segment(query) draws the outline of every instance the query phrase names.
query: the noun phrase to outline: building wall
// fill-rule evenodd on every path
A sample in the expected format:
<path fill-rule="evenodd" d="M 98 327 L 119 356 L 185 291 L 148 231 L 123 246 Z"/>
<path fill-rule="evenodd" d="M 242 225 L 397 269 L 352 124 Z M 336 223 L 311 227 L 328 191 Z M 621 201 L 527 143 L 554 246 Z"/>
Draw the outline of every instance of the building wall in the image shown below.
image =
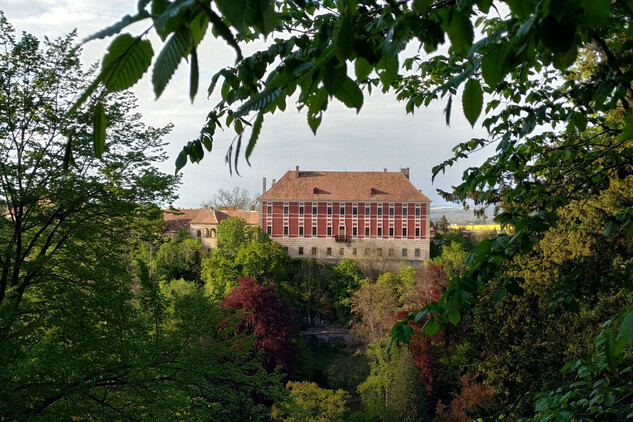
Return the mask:
<path fill-rule="evenodd" d="M 393 255 L 388 259 L 418 262 L 429 258 L 429 204 L 418 202 L 403 203 L 399 202 L 367 201 L 361 202 L 313 201 L 262 201 L 260 219 L 262 230 L 270 235 L 272 239 L 285 246 L 292 257 L 313 257 L 326 260 L 338 260 L 345 256 L 355 257 L 352 250 L 360 248 L 367 248 L 359 243 L 370 242 L 386 254 L 393 248 Z M 336 252 L 328 256 L 327 247 Z M 312 247 L 317 247 L 316 254 L 312 254 Z M 402 256 L 402 249 L 406 249 L 407 256 Z M 416 249 L 421 253 L 419 257 L 414 255 Z M 298 253 L 300 247 L 304 248 L 303 254 Z M 339 254 L 343 247 L 343 255 Z"/>
<path fill-rule="evenodd" d="M 217 224 L 198 224 L 192 223 L 188 228 L 190 235 L 194 238 L 199 238 L 204 246 L 208 249 L 215 248 L 216 242 Z"/>

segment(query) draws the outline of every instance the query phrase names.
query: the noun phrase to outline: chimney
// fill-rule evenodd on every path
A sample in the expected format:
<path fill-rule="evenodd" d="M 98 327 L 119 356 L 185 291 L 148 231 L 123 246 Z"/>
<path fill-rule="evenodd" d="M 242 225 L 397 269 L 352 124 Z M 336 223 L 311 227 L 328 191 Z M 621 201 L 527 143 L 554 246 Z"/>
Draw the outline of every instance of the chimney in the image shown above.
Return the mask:
<path fill-rule="evenodd" d="M 387 172 L 387 168 L 384 168 L 384 172 L 386 173 Z"/>
<path fill-rule="evenodd" d="M 401 171 L 408 180 L 409 178 L 409 174 L 410 168 L 408 167 L 406 168 L 401 168 Z"/>
<path fill-rule="evenodd" d="M 267 186 L 265 185 L 267 185 L 267 181 L 265 177 L 263 179 L 262 193 L 263 195 L 266 191 Z"/>
<path fill-rule="evenodd" d="M 298 178 L 299 176 L 299 167 L 297 164 L 295 172 L 295 178 Z"/>
<path fill-rule="evenodd" d="M 276 179 L 272 179 L 272 183 L 271 187 L 275 185 L 276 183 Z"/>

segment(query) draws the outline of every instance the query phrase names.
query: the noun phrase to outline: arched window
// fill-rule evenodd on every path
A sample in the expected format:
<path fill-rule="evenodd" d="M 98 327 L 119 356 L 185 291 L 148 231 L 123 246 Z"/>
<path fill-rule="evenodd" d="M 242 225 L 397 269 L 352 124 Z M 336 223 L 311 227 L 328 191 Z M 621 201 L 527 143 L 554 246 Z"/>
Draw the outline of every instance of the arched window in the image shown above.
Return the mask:
<path fill-rule="evenodd" d="M 210 232 L 210 237 L 214 238 L 215 236 L 216 238 L 216 231 L 215 229 L 211 229 Z"/>
<path fill-rule="evenodd" d="M 204 237 L 208 237 L 210 236 L 208 227 L 207 229 L 204 230 Z"/>
<path fill-rule="evenodd" d="M 197 230 L 197 236 L 198 238 L 202 237 L 202 235 L 201 230 Z"/>

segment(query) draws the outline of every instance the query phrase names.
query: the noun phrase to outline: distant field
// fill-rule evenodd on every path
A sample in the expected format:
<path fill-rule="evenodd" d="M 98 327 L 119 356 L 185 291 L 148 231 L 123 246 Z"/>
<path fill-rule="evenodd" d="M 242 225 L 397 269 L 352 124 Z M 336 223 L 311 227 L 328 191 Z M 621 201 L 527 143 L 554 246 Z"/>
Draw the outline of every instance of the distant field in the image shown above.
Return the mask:
<path fill-rule="evenodd" d="M 476 218 L 473 214 L 473 210 L 464 210 L 461 206 L 455 205 L 447 205 L 433 206 L 432 204 L 430 211 L 430 216 L 432 221 L 436 222 L 444 215 L 451 224 L 459 225 L 474 224 L 486 224 L 486 222 L 492 222 L 492 210 L 488 213 L 488 217 L 485 221 L 483 218 Z"/>
<path fill-rule="evenodd" d="M 494 230 L 501 231 L 501 224 L 468 224 L 458 225 L 454 224 L 449 226 L 450 228 L 455 229 L 462 229 L 470 231 L 479 231 L 490 230 L 490 231 Z"/>

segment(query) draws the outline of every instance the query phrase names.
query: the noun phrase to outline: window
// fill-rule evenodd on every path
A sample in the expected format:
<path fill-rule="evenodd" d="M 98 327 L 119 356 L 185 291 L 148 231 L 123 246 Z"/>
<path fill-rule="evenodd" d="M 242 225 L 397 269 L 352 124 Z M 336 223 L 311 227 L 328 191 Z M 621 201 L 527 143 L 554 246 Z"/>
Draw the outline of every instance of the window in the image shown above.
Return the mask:
<path fill-rule="evenodd" d="M 284 226 L 283 230 L 283 234 L 286 235 L 288 235 L 289 231 L 289 230 L 288 226 Z"/>
<path fill-rule="evenodd" d="M 304 249 L 303 247 L 299 247 L 298 249 L 298 253 L 299 255 L 303 255 L 304 253 Z"/>
<path fill-rule="evenodd" d="M 382 227 L 378 227 L 377 230 L 377 235 L 378 237 L 382 236 Z"/>
<path fill-rule="evenodd" d="M 210 233 L 210 237 L 215 238 L 216 236 L 216 231 L 215 229 L 211 229 Z"/>
<path fill-rule="evenodd" d="M 288 247 L 283 247 L 283 250 L 286 252 L 288 252 Z"/>
<path fill-rule="evenodd" d="M 318 227 L 314 226 L 312 228 L 312 236 L 317 236 L 317 228 Z"/>
<path fill-rule="evenodd" d="M 389 257 L 390 256 L 393 256 L 394 254 L 394 249 L 392 248 L 390 248 L 388 252 Z"/>
<path fill-rule="evenodd" d="M 345 236 L 345 226 L 339 226 L 339 233 L 338 231 L 339 236 Z"/>
<path fill-rule="evenodd" d="M 197 230 L 197 236 L 198 238 L 202 237 L 202 233 L 201 230 Z"/>
<path fill-rule="evenodd" d="M 415 229 L 415 237 L 420 237 L 420 229 L 421 228 L 417 227 Z"/>
<path fill-rule="evenodd" d="M 352 231 L 352 235 L 355 236 L 357 236 L 358 232 L 357 234 L 358 229 L 357 227 L 353 227 Z"/>
<path fill-rule="evenodd" d="M 328 215 L 332 215 L 332 206 L 328 205 L 327 209 L 327 213 Z"/>
<path fill-rule="evenodd" d="M 352 215 L 357 215 L 358 213 L 358 209 L 357 207 L 353 207 L 352 210 Z"/>
<path fill-rule="evenodd" d="M 403 216 L 407 216 L 408 212 L 407 206 L 405 205 L 403 205 L 402 210 L 402 214 Z"/>
<path fill-rule="evenodd" d="M 311 253 L 312 255 L 316 255 L 317 253 L 317 249 L 316 247 L 312 247 L 311 249 Z"/>
<path fill-rule="evenodd" d="M 365 215 L 370 215 L 370 208 L 371 207 L 367 206 L 365 208 Z"/>
<path fill-rule="evenodd" d="M 328 247 L 326 251 L 327 256 L 328 255 L 331 255 L 332 253 L 332 248 L 330 247 Z"/>
<path fill-rule="evenodd" d="M 345 213 L 345 208 L 346 207 L 342 206 L 340 208 L 340 215 L 344 215 Z"/>
<path fill-rule="evenodd" d="M 353 248 L 352 250 L 352 254 L 355 255 L 357 255 L 357 248 Z"/>
<path fill-rule="evenodd" d="M 315 215 L 319 212 L 318 211 L 317 206 L 313 206 L 312 209 L 312 214 Z"/>
<path fill-rule="evenodd" d="M 382 208 L 380 207 L 378 208 L 377 209 L 377 215 L 380 215 L 378 216 L 382 215 Z"/>
<path fill-rule="evenodd" d="M 365 236 L 368 236 L 366 237 L 370 236 L 370 227 L 365 227 Z"/>
<path fill-rule="evenodd" d="M 393 227 L 389 227 L 389 237 L 393 237 L 394 235 L 394 229 Z"/>
<path fill-rule="evenodd" d="M 415 256 L 416 257 L 420 257 L 420 249 L 418 248 L 416 248 L 414 252 Z"/>
<path fill-rule="evenodd" d="M 377 250 L 376 251 L 378 256 L 382 256 L 382 248 L 377 248 Z"/>
<path fill-rule="evenodd" d="M 272 235 L 272 226 L 267 226 L 267 233 L 268 235 Z"/>
<path fill-rule="evenodd" d="M 340 248 L 339 253 L 339 255 L 343 256 L 344 254 L 344 248 Z"/>
<path fill-rule="evenodd" d="M 407 229 L 408 228 L 404 227 L 402 229 L 402 237 L 407 237 Z"/>
<path fill-rule="evenodd" d="M 299 206 L 299 214 L 302 215 L 304 214 L 304 206 Z"/>
<path fill-rule="evenodd" d="M 204 237 L 209 237 L 209 229 L 205 229 L 204 232 Z"/>
<path fill-rule="evenodd" d="M 395 208 L 392 206 L 390 206 L 389 209 L 389 216 L 394 216 L 395 214 Z"/>
<path fill-rule="evenodd" d="M 331 236 L 332 234 L 332 227 L 327 227 L 327 236 Z"/>
<path fill-rule="evenodd" d="M 416 216 L 420 216 L 421 215 L 421 211 L 420 207 L 416 207 L 415 210 L 415 214 Z"/>
<path fill-rule="evenodd" d="M 402 251 L 402 257 L 407 257 L 407 254 L 408 252 L 406 248 L 403 248 Z"/>
<path fill-rule="evenodd" d="M 299 228 L 299 235 L 302 236 L 304 235 L 304 228 L 305 227 L 301 226 Z"/>
<path fill-rule="evenodd" d="M 272 214 L 272 207 L 273 206 L 269 205 L 267 207 L 267 212 L 268 214 Z"/>
<path fill-rule="evenodd" d="M 284 205 L 283 210 L 283 214 L 287 215 L 289 212 L 289 207 L 286 205 Z"/>

